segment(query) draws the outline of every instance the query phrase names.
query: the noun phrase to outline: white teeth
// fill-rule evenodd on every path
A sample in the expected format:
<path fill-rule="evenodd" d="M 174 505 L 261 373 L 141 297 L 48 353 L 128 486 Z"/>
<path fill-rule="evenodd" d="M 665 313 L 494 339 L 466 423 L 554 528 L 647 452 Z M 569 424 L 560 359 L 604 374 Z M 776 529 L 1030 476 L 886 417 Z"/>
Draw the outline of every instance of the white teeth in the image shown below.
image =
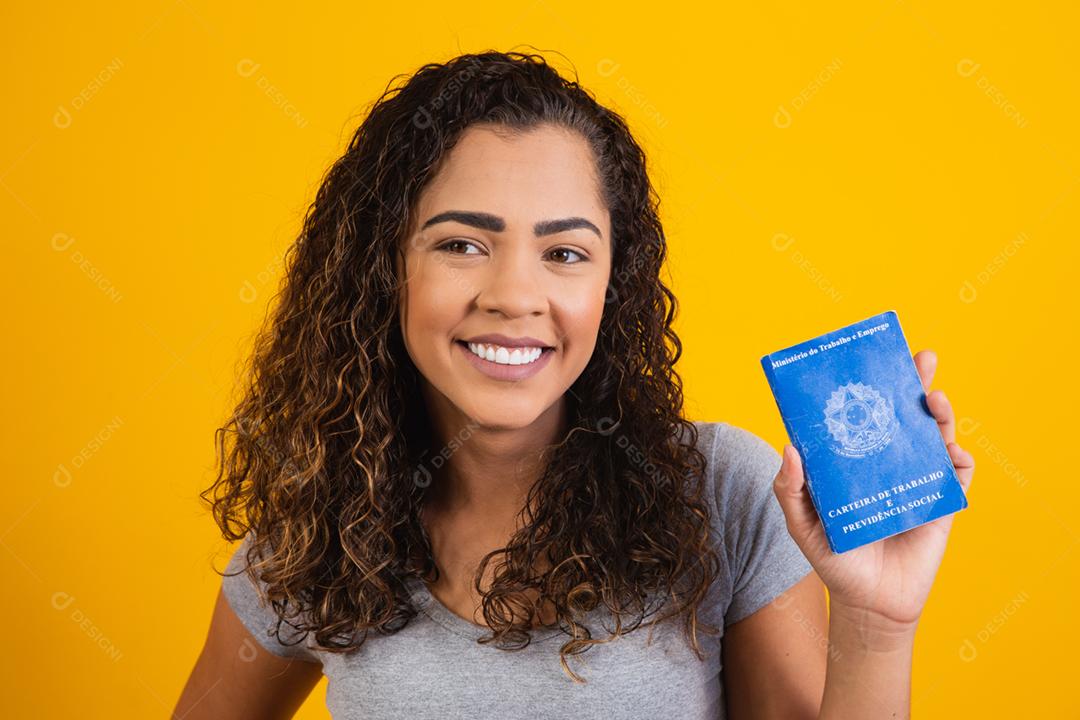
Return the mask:
<path fill-rule="evenodd" d="M 492 362 L 507 365 L 518 365 L 532 363 L 542 355 L 543 348 L 537 347 L 515 348 L 511 349 L 501 346 L 487 344 L 467 343 L 469 350 L 478 356 Z"/>

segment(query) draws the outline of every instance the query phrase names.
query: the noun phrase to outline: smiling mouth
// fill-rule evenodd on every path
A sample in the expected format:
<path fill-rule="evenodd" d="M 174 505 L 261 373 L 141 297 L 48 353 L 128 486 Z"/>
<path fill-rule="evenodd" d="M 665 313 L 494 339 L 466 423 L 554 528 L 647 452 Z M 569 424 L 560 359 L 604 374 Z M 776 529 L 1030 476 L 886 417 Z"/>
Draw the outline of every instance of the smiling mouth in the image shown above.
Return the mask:
<path fill-rule="evenodd" d="M 530 365 L 535 362 L 546 354 L 554 352 L 555 348 L 548 346 L 524 347 L 506 347 L 488 343 L 470 343 L 460 340 L 455 340 L 455 342 L 477 358 L 499 365 L 509 366 Z"/>

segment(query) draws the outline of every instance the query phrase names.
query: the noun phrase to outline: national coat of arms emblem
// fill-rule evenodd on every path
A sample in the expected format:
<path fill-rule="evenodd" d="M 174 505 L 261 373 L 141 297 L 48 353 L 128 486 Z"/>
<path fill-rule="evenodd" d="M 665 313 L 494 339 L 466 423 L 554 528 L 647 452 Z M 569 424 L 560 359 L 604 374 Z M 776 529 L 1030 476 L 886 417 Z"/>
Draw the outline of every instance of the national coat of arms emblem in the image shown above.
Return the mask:
<path fill-rule="evenodd" d="M 874 454 L 882 450 L 890 443 L 897 425 L 893 405 L 871 386 L 857 382 L 848 382 L 831 393 L 824 410 L 825 422 L 831 438 L 830 448 L 836 453 L 845 457 L 858 458 Z"/>

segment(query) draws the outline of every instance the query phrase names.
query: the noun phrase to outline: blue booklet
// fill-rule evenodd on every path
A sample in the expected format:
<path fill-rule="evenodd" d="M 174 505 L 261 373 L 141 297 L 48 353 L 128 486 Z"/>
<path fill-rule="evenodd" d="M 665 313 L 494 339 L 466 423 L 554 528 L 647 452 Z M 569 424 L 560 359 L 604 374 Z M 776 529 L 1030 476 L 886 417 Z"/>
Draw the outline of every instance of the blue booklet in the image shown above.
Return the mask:
<path fill-rule="evenodd" d="M 800 453 L 810 494 L 833 553 L 840 553 L 904 531 L 965 508 L 968 504 L 935 419 L 925 405 L 925 392 L 895 312 L 889 311 L 762 357 L 761 362 L 792 444 Z"/>

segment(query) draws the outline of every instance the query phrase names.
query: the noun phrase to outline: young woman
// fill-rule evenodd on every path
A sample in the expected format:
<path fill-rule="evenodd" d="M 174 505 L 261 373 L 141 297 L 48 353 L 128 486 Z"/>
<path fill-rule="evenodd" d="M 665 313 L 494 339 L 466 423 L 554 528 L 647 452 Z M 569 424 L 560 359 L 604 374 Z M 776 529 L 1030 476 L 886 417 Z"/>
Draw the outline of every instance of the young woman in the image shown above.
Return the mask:
<path fill-rule="evenodd" d="M 259 337 L 245 395 L 218 437 L 221 472 L 204 494 L 226 539 L 243 541 L 227 569 L 203 650 L 176 707 L 177 718 L 289 718 L 324 673 L 328 678 L 327 705 L 335 718 L 719 718 L 901 717 L 909 713 L 911 659 L 916 625 L 945 547 L 952 516 L 841 555 L 831 554 L 806 491 L 799 458 L 789 445 L 782 457 L 759 437 L 730 424 L 683 419 L 681 381 L 673 368 L 682 347 L 671 327 L 677 301 L 659 277 L 667 248 L 644 158 L 623 120 L 534 55 L 489 52 L 426 66 L 378 100 L 319 190 L 295 245 L 269 326 Z M 954 443 L 954 415 L 942 392 L 927 395 L 966 490 L 974 461 Z M 927 389 L 937 360 L 925 350 L 914 357 Z"/>

